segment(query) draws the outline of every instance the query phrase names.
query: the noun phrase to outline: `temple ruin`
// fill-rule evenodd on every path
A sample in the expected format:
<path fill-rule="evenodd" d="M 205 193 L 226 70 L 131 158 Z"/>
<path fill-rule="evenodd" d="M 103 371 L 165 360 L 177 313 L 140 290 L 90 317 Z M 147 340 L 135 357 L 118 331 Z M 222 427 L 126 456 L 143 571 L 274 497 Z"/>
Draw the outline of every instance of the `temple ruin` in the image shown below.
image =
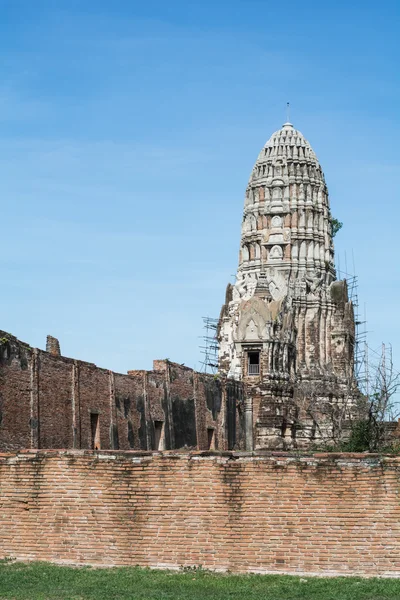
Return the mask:
<path fill-rule="evenodd" d="M 246 190 L 236 284 L 227 286 L 225 303 L 221 311 L 219 326 L 219 367 L 221 374 L 246 384 L 245 408 L 246 449 L 309 447 L 314 444 L 334 443 L 345 436 L 352 418 L 358 410 L 359 395 L 354 378 L 354 352 L 355 328 L 353 308 L 348 296 L 346 281 L 337 281 L 334 263 L 333 223 L 325 180 L 321 167 L 309 143 L 289 121 L 266 142 L 256 161 Z"/>
<path fill-rule="evenodd" d="M 188 367 L 172 362 L 167 359 L 153 361 L 153 371 L 133 370 L 125 374 L 116 373 L 87 362 L 63 356 L 57 338 L 47 336 L 46 351 L 34 348 L 6 332 L 0 331 L 0 451 L 17 451 L 24 448 L 41 449 L 63 448 L 97 450 L 127 450 L 156 451 L 180 449 L 189 450 L 216 450 L 243 449 L 244 445 L 241 406 L 243 397 L 243 383 L 193 371 Z"/>
<path fill-rule="evenodd" d="M 237 279 L 234 285 L 228 285 L 218 327 L 219 349 L 219 373 L 214 377 L 168 361 L 155 361 L 153 371 L 130 371 L 125 375 L 98 368 L 94 364 L 62 356 L 58 339 L 48 336 L 45 351 L 35 349 L 5 332 L 0 332 L 0 450 L 13 451 L 23 448 L 52 448 L 144 450 L 241 450 L 306 448 L 334 443 L 344 438 L 358 409 L 358 393 L 353 373 L 355 329 L 353 308 L 348 296 L 346 282 L 336 280 L 332 236 L 332 219 L 324 176 L 311 146 L 292 124 L 287 123 L 267 141 L 256 162 L 246 191 Z"/>

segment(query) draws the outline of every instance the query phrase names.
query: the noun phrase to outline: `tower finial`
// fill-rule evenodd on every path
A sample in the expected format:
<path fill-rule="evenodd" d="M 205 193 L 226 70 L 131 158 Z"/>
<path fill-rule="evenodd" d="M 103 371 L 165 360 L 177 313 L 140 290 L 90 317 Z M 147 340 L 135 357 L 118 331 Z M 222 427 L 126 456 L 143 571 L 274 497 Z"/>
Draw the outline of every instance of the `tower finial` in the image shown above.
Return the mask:
<path fill-rule="evenodd" d="M 290 104 L 291 103 L 287 102 L 286 106 L 287 118 L 286 120 L 289 124 L 290 120 Z"/>

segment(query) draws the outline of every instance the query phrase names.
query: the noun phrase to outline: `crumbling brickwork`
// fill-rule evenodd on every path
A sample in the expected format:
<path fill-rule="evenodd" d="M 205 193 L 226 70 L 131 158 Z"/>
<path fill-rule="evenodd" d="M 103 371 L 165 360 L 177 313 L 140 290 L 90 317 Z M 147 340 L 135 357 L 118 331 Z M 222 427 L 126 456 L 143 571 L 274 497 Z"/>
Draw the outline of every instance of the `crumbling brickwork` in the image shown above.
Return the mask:
<path fill-rule="evenodd" d="M 47 337 L 46 344 L 46 352 L 47 352 L 54 355 L 59 356 L 61 355 L 60 345 L 58 339 L 53 337 L 53 336 L 48 335 Z"/>
<path fill-rule="evenodd" d="M 198 373 L 189 368 L 166 360 L 154 362 L 154 371 L 131 371 L 126 375 L 99 368 L 93 364 L 64 357 L 55 352 L 46 352 L 33 348 L 4 332 L 0 332 L 0 450 L 9 451 L 25 448 L 84 448 L 138 450 L 186 448 L 191 449 L 241 449 L 244 443 L 240 428 L 240 415 L 242 396 L 242 384 Z"/>
<path fill-rule="evenodd" d="M 20 454 L 0 454 L 0 558 L 13 557 L 25 560 L 35 559 L 77 564 L 110 565 L 136 565 L 166 568 L 201 565 L 205 568 L 249 572 L 333 575 L 400 576 L 400 507 L 398 496 L 400 481 L 400 460 L 372 455 L 317 455 L 300 456 L 241 453 L 158 453 L 110 451 L 28 451 Z"/>

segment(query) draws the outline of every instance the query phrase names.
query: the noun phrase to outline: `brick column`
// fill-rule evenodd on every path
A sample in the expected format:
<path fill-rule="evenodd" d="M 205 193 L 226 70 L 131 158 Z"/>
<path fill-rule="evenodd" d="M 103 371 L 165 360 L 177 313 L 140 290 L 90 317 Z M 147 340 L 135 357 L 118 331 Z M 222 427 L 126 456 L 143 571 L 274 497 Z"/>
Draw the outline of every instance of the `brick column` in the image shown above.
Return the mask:
<path fill-rule="evenodd" d="M 30 408 L 30 428 L 31 448 L 39 448 L 39 372 L 40 366 L 38 349 L 34 349 L 32 354 L 31 371 Z"/>

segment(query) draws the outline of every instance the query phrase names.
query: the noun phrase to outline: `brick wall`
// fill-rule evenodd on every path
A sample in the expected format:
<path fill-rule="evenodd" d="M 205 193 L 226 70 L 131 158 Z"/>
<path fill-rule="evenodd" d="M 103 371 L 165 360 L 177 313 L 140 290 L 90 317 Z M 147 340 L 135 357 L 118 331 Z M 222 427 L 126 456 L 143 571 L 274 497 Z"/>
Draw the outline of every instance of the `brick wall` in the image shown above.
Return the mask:
<path fill-rule="evenodd" d="M 96 446 L 105 449 L 139 450 L 189 448 L 209 449 L 212 436 L 212 446 L 221 450 L 242 448 L 244 443 L 239 426 L 232 432 L 232 423 L 239 420 L 242 386 L 236 382 L 215 380 L 212 376 L 197 373 L 190 368 L 165 360 L 154 361 L 154 371 L 131 371 L 126 375 L 99 368 L 94 364 L 61 356 L 56 353 L 34 349 L 7 333 L 0 331 L 0 451 L 12 451 L 24 448 L 92 448 L 96 419 L 98 423 L 98 436 Z M 158 444 L 157 426 L 161 430 L 162 445 Z"/>
<path fill-rule="evenodd" d="M 400 576 L 400 459 L 360 455 L 321 455 L 298 456 L 236 453 L 173 453 L 61 451 L 30 451 L 14 455 L 0 455 L 0 556 L 94 565 L 138 565 L 156 567 L 173 567 L 201 565 L 206 568 L 296 574 L 354 574 Z"/>
<path fill-rule="evenodd" d="M 11 343 L 0 333 L 0 449 L 15 450 L 25 447 L 31 447 L 32 437 L 36 430 L 37 423 L 33 410 L 33 403 L 38 382 L 34 379 L 31 367 L 35 362 L 37 358 L 30 348 L 21 343 L 16 347 Z M 8 371 L 6 377 L 3 369 Z M 28 357 L 30 361 L 29 366 Z"/>

